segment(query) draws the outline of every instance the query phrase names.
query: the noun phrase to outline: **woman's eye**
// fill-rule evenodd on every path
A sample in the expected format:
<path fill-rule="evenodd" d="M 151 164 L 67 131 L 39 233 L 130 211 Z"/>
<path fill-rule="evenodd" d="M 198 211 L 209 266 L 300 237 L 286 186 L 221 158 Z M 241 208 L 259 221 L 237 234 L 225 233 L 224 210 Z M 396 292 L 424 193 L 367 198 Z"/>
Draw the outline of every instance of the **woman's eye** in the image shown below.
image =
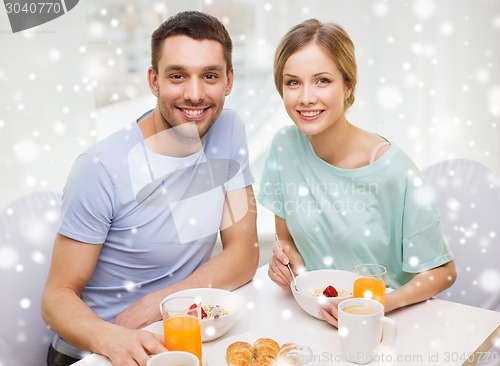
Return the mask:
<path fill-rule="evenodd" d="M 298 81 L 294 80 L 289 80 L 284 83 L 288 86 L 295 86 L 299 85 Z"/>
<path fill-rule="evenodd" d="M 329 79 L 325 78 L 320 78 L 318 81 L 319 84 L 329 84 L 331 81 Z"/>

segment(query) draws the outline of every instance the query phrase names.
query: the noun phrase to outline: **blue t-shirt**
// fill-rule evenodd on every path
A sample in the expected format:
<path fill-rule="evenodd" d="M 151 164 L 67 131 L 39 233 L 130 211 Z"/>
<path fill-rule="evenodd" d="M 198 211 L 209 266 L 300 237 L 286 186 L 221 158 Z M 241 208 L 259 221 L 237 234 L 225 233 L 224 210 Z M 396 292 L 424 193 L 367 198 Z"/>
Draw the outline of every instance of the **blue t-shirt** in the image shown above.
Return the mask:
<path fill-rule="evenodd" d="M 221 224 L 225 192 L 246 187 L 254 182 L 249 166 L 246 138 L 244 125 L 234 111 L 225 109 L 210 129 L 201 150 L 186 157 L 178 158 L 157 154 L 148 148 L 139 126 L 134 122 L 91 147 L 77 158 L 71 170 L 63 195 L 63 208 L 60 234 L 85 243 L 103 245 L 94 273 L 82 292 L 81 298 L 98 316 L 110 322 L 124 309 L 147 294 L 170 285 L 184 279 L 210 258 Z"/>
<path fill-rule="evenodd" d="M 452 259 L 451 251 L 444 237 L 441 219 L 431 191 L 425 183 L 418 169 L 405 153 L 393 143 L 388 151 L 372 164 L 356 169 L 341 169 L 325 162 L 316 155 L 307 137 L 294 126 L 289 126 L 282 129 L 274 136 L 272 146 L 266 162 L 258 195 L 258 202 L 286 221 L 287 227 L 308 270 L 333 268 L 351 271 L 355 265 L 365 263 L 379 263 L 387 268 L 387 285 L 396 289 L 408 282 L 416 273 L 431 269 L 448 262 Z"/>

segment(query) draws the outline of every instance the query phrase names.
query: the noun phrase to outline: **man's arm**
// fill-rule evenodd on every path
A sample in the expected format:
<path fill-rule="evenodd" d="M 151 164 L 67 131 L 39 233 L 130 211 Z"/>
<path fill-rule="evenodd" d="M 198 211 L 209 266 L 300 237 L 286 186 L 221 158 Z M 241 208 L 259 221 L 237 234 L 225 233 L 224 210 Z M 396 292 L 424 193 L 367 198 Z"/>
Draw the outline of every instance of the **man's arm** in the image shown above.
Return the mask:
<path fill-rule="evenodd" d="M 163 298 L 174 292 L 188 288 L 209 287 L 221 288 L 231 290 L 239 287 L 251 280 L 254 275 L 258 265 L 259 251 L 256 224 L 256 205 L 252 187 L 248 187 L 228 192 L 222 221 L 221 239 L 223 247 L 223 251 L 210 259 L 185 279 L 168 287 L 149 294 L 130 306 L 117 316 L 114 323 L 131 328 L 138 329 L 161 319 L 161 315 L 159 311 L 159 304 Z"/>
<path fill-rule="evenodd" d="M 58 234 L 55 241 L 50 271 L 43 295 L 42 304 L 42 315 L 46 323 L 65 340 L 79 349 L 86 350 L 108 356 L 114 365 L 141 365 L 145 365 L 150 353 L 157 353 L 165 350 L 162 337 L 143 331 L 134 331 L 112 324 L 101 319 L 80 299 L 81 292 L 91 277 L 96 265 L 102 246 L 85 244 Z"/>

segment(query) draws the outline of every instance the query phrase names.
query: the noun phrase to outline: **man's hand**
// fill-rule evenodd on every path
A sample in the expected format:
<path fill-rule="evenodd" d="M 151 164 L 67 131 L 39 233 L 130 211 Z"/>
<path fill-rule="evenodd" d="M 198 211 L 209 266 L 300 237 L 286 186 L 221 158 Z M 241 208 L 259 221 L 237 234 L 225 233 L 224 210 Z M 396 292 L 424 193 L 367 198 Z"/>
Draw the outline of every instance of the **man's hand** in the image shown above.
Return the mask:
<path fill-rule="evenodd" d="M 161 314 L 159 310 L 159 305 L 162 299 L 164 298 L 162 294 L 158 292 L 154 292 L 133 303 L 124 310 L 115 318 L 114 323 L 130 329 L 141 329 L 157 321 L 162 320 Z"/>
<path fill-rule="evenodd" d="M 163 336 L 142 330 L 132 330 L 121 327 L 117 327 L 104 338 L 102 346 L 103 352 L 110 360 L 113 366 L 145 366 L 151 355 L 167 351 L 164 345 L 164 340 Z"/>

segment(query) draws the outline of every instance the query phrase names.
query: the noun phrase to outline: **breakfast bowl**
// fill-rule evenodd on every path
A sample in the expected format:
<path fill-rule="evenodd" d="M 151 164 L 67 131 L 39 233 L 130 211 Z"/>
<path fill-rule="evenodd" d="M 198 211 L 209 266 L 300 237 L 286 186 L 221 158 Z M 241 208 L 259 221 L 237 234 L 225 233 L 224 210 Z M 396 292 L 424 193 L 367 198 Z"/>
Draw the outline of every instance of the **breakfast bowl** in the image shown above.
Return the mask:
<path fill-rule="evenodd" d="M 322 319 L 319 313 L 320 307 L 329 311 L 329 304 L 333 304 L 336 306 L 343 300 L 352 297 L 353 285 L 355 280 L 361 276 L 353 272 L 341 270 L 316 270 L 312 271 L 304 272 L 296 276 L 297 291 L 292 280 L 290 285 L 292 293 L 297 303 L 305 312 L 318 319 Z"/>
<path fill-rule="evenodd" d="M 184 296 L 196 297 L 201 303 L 202 308 L 205 315 L 202 314 L 202 318 L 201 322 L 202 328 L 202 342 L 208 342 L 217 339 L 228 331 L 234 324 L 238 316 L 238 313 L 242 305 L 243 301 L 240 295 L 226 290 L 214 288 L 194 288 L 175 292 L 163 299 L 162 302 L 173 297 Z"/>

